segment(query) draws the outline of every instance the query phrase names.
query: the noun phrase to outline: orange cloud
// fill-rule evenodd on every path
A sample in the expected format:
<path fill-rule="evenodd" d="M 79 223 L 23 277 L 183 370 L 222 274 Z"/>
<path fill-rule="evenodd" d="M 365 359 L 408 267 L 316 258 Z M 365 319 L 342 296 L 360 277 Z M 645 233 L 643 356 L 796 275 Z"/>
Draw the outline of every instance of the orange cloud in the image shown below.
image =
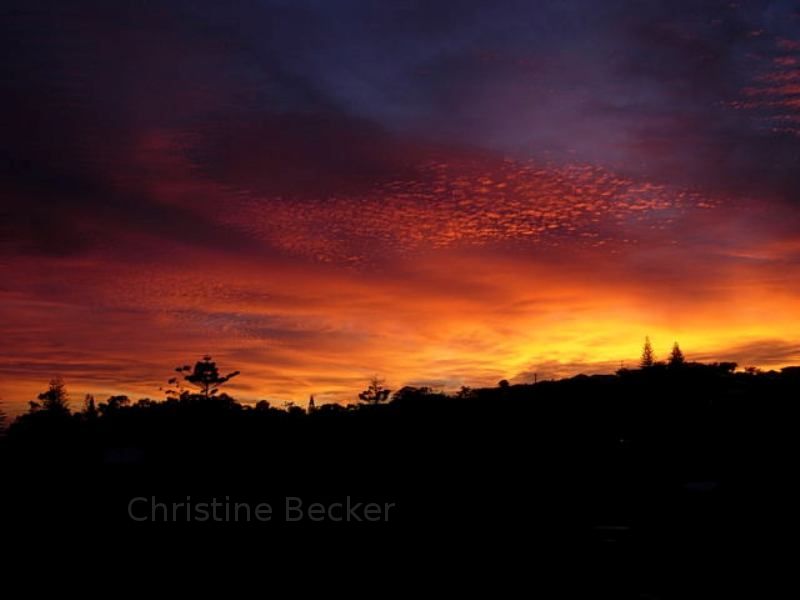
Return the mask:
<path fill-rule="evenodd" d="M 182 229 L 193 223 L 204 228 L 190 236 L 170 237 L 169 229 L 119 231 L 90 250 L 47 259 L 21 254 L 2 265 L 1 395 L 19 411 L 56 373 L 63 376 L 78 402 L 85 393 L 158 397 L 173 367 L 210 352 L 223 367 L 243 371 L 230 388 L 240 399 L 304 402 L 311 393 L 320 401 L 352 402 L 368 377 L 378 372 L 394 387 L 420 383 L 452 390 L 462 385 L 491 385 L 503 378 L 523 380 L 534 372 L 546 377 L 609 370 L 635 361 L 641 339 L 648 334 L 663 354 L 677 338 L 690 358 L 719 355 L 762 366 L 778 366 L 799 359 L 787 341 L 800 334 L 797 239 L 791 209 L 756 199 L 745 202 L 632 178 L 590 165 L 535 164 L 460 153 L 424 161 L 400 177 L 361 186 L 351 194 L 286 198 L 223 185 L 196 173 L 177 141 L 160 132 L 143 138 L 133 169 L 152 173 L 137 184 L 154 202 L 169 207 Z M 778 340 L 784 350 L 774 355 L 762 350 L 766 340 Z M 133 176 L 123 170 L 112 177 L 120 188 Z"/>

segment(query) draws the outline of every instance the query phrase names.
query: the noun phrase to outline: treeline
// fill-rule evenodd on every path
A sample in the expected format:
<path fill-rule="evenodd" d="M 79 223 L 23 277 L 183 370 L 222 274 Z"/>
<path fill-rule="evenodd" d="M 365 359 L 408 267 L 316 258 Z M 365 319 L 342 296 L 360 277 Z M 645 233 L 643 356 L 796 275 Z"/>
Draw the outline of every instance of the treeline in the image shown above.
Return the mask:
<path fill-rule="evenodd" d="M 800 448 L 796 431 L 800 409 L 800 366 L 770 372 L 737 371 L 734 363 L 701 364 L 684 360 L 657 361 L 609 374 L 518 384 L 507 382 L 448 394 L 422 386 L 392 390 L 376 378 L 348 405 L 271 406 L 267 401 L 245 406 L 225 392 L 225 384 L 238 374 L 221 374 L 209 357 L 192 366 L 179 368 L 162 402 L 113 396 L 96 403 L 90 396 L 76 411 L 70 405 L 63 381 L 54 381 L 0 438 L 0 473 L 7 485 L 4 511 L 25 529 L 34 526 L 47 532 L 67 522 L 71 539 L 84 534 L 91 523 L 103 532 L 143 534 L 149 544 L 159 531 L 168 541 L 190 529 L 167 523 L 157 530 L 131 521 L 127 513 L 131 498 L 154 497 L 163 502 L 207 501 L 211 497 L 280 503 L 283 495 L 304 497 L 304 502 L 358 500 L 396 503 L 398 517 L 378 529 L 350 529 L 339 534 L 372 551 L 378 539 L 398 548 L 428 549 L 440 560 L 439 540 L 452 540 L 451 547 L 493 553 L 508 547 L 528 568 L 527 548 L 536 543 L 548 554 L 580 548 L 598 564 L 637 573 L 671 568 L 675 556 L 696 556 L 704 562 L 765 527 L 781 531 L 781 506 L 791 497 L 782 490 Z M 260 545 L 283 531 L 277 527 L 255 532 Z M 308 530 L 323 536 L 339 530 L 310 526 Z M 299 535 L 293 526 L 282 540 Z M 212 527 L 200 527 L 198 535 L 207 536 Z"/>
<path fill-rule="evenodd" d="M 20 423 L 71 418 L 78 420 L 91 421 L 132 411 L 139 412 L 144 410 L 169 411 L 178 407 L 213 401 L 217 409 L 265 412 L 285 412 L 296 416 L 319 411 L 334 413 L 357 410 L 361 407 L 388 403 L 404 403 L 414 399 L 440 400 L 501 399 L 523 395 L 542 388 L 532 384 L 511 385 L 507 380 L 501 380 L 495 388 L 472 388 L 464 386 L 456 392 L 450 394 L 427 387 L 405 386 L 396 391 L 387 388 L 384 381 L 376 376 L 370 379 L 365 390 L 357 394 L 357 402 L 345 405 L 334 403 L 318 406 L 312 394 L 306 409 L 291 402 L 284 402 L 281 407 L 275 407 L 267 400 L 258 401 L 253 405 L 239 404 L 235 398 L 222 391 L 222 386 L 241 373 L 237 370 L 223 375 L 211 357 L 205 356 L 192 366 L 184 365 L 176 368 L 177 375 L 168 379 L 168 387 L 162 389 L 166 399 L 161 401 L 145 398 L 133 401 L 126 395 L 113 395 L 98 403 L 92 394 L 86 395 L 80 408 L 74 411 L 64 381 L 59 377 L 51 380 L 47 389 L 30 402 L 28 412 L 17 419 Z M 737 362 L 700 363 L 687 361 L 676 341 L 667 361 L 656 361 L 650 339 L 646 338 L 639 367 L 635 369 L 621 368 L 613 375 L 596 375 L 588 379 L 595 382 L 616 380 L 625 381 L 633 379 L 654 382 L 668 376 L 672 382 L 697 382 L 728 375 L 735 376 L 734 381 L 744 384 L 744 377 L 761 376 L 764 380 L 774 381 L 783 378 L 793 379 L 800 367 L 787 367 L 779 371 L 763 371 L 751 366 L 736 374 Z M 585 380 L 588 376 L 580 375 L 570 379 L 537 382 L 539 386 L 557 385 L 567 387 L 569 381 Z M 6 422 L 6 415 L 0 409 L 0 426 Z"/>
<path fill-rule="evenodd" d="M 451 429 L 456 424 L 475 430 L 475 440 L 493 435 L 486 427 L 505 429 L 524 438 L 544 424 L 552 430 L 538 433 L 546 437 L 559 430 L 569 430 L 572 439 L 575 431 L 586 429 L 586 439 L 630 440 L 651 436 L 645 442 L 650 445 L 672 427 L 672 433 L 705 426 L 704 435 L 715 435 L 713 429 L 732 414 L 754 419 L 788 398 L 797 398 L 800 391 L 800 367 L 788 367 L 778 371 L 763 372 L 753 369 L 738 373 L 734 362 L 704 364 L 685 361 L 676 344 L 669 362 L 655 362 L 648 340 L 639 369 L 620 369 L 617 373 L 513 385 L 504 379 L 492 388 L 463 388 L 451 394 L 425 387 L 387 388 L 382 380 L 374 377 L 352 405 L 316 404 L 312 396 L 306 408 L 287 403 L 278 408 L 263 400 L 252 405 L 242 404 L 222 389 L 238 372 L 221 374 L 215 362 L 208 355 L 193 366 L 178 366 L 161 402 L 146 398 L 133 401 L 119 394 L 98 402 L 89 394 L 78 411 L 72 408 L 64 381 L 55 378 L 30 406 L 29 410 L 7 426 L 7 445 L 72 444 L 95 447 L 167 445 L 182 438 L 199 445 L 226 437 L 234 445 L 256 441 L 263 435 L 279 440 L 299 428 L 332 427 L 331 432 L 317 432 L 321 438 L 347 434 L 347 427 L 370 426 L 423 429 L 439 427 L 442 438 L 459 434 Z M 795 410 L 791 403 L 780 410 Z"/>
<path fill-rule="evenodd" d="M 176 375 L 165 401 L 130 400 L 116 395 L 97 403 L 90 397 L 78 411 L 71 411 L 63 382 L 55 381 L 0 439 L 0 471 L 7 481 L 17 481 L 18 499 L 10 510 L 39 521 L 44 513 L 63 514 L 63 502 L 84 521 L 117 521 L 127 528 L 126 506 L 131 497 L 157 495 L 184 501 L 186 496 L 219 495 L 263 498 L 278 493 L 321 498 L 356 496 L 394 502 L 402 509 L 393 528 L 421 535 L 445 526 L 458 533 L 465 523 L 490 534 L 505 527 L 542 537 L 548 527 L 550 540 L 579 544 L 609 531 L 595 528 L 621 522 L 649 552 L 669 538 L 687 553 L 696 545 L 682 542 L 701 530 L 716 537 L 751 507 L 763 489 L 772 489 L 785 479 L 787 459 L 800 451 L 796 430 L 800 409 L 800 366 L 770 372 L 736 371 L 734 363 L 659 363 L 615 373 L 517 385 L 504 381 L 493 387 L 462 389 L 452 395 L 424 387 L 387 388 L 379 379 L 371 382 L 352 405 L 271 406 L 267 401 L 245 406 L 223 391 L 232 374 L 221 375 L 209 357 Z M 759 511 L 759 523 L 772 513 Z"/>

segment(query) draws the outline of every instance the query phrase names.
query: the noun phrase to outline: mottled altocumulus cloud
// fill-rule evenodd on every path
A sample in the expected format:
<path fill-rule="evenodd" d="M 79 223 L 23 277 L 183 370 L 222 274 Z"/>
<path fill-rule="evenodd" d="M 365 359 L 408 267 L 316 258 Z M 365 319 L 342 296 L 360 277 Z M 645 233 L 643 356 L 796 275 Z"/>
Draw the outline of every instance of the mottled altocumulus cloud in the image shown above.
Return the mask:
<path fill-rule="evenodd" d="M 394 384 L 477 385 L 538 373 L 553 376 L 606 369 L 634 356 L 645 333 L 666 349 L 678 337 L 688 353 L 776 367 L 797 360 L 800 243 L 798 209 L 800 12 L 791 2 L 575 2 L 234 2 L 152 2 L 134 3 L 29 1 L 4 5 L 0 22 L 0 314 L 2 397 L 21 406 L 50 376 L 61 372 L 76 392 L 155 394 L 173 365 L 207 351 L 245 373 L 236 383 L 243 398 L 348 400 L 366 376 L 380 372 Z"/>

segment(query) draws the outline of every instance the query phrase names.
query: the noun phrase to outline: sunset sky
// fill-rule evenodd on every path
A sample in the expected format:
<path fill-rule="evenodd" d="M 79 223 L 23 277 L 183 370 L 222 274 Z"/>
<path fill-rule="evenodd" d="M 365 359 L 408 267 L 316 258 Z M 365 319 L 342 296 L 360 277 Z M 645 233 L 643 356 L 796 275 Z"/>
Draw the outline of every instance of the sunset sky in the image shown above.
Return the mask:
<path fill-rule="evenodd" d="M 662 358 L 677 339 L 690 360 L 726 360 L 773 369 L 800 361 L 800 10 L 796 2 L 610 1 L 431 2 L 427 1 L 69 2 L 5 2 L 0 21 L 0 396 L 8 413 L 21 409 L 57 375 L 63 376 L 76 407 L 87 393 L 158 398 L 174 367 L 211 354 L 225 371 L 243 372 L 229 387 L 242 400 L 351 402 L 374 373 L 390 386 L 427 385 L 447 389 L 598 372 L 634 365 L 646 334 Z"/>

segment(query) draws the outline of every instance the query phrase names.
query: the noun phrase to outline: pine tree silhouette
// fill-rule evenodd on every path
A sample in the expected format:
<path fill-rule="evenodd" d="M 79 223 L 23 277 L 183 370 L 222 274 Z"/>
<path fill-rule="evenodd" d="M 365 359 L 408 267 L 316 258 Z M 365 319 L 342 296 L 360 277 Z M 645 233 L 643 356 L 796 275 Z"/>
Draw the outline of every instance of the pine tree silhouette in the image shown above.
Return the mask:
<path fill-rule="evenodd" d="M 83 414 L 86 418 L 93 419 L 97 417 L 98 411 L 96 405 L 94 396 L 91 394 L 86 394 L 84 402 Z"/>
<path fill-rule="evenodd" d="M 48 390 L 38 395 L 37 400 L 30 402 L 30 412 L 37 412 L 41 411 L 53 414 L 58 414 L 69 415 L 69 405 L 68 394 L 64 382 L 59 376 L 51 380 L 49 384 Z"/>
<path fill-rule="evenodd" d="M 645 368 L 652 367 L 655 361 L 654 354 L 651 342 L 649 336 L 646 336 L 643 348 L 640 364 L 641 368 Z"/>
<path fill-rule="evenodd" d="M 672 367 L 677 367 L 681 366 L 685 364 L 685 358 L 683 353 L 680 348 L 678 343 L 676 341 L 673 345 L 669 360 L 669 365 Z"/>

